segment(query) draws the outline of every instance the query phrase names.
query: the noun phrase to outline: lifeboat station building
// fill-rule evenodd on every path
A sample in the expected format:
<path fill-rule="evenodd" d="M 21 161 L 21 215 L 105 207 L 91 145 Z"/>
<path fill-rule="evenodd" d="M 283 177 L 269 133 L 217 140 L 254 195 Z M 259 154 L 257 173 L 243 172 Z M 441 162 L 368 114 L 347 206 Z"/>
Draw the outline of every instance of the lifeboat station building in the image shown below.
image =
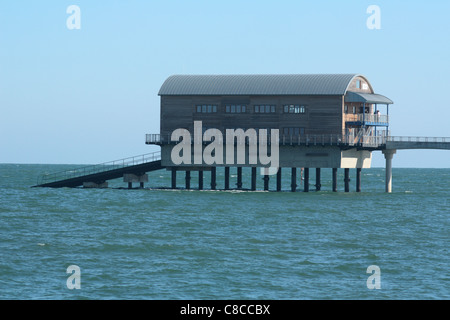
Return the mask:
<path fill-rule="evenodd" d="M 146 135 L 146 143 L 161 146 L 161 165 L 172 172 L 172 187 L 176 189 L 176 173 L 182 171 L 186 174 L 186 187 L 190 188 L 191 171 L 199 171 L 199 189 L 203 189 L 203 171 L 211 171 L 211 189 L 216 189 L 216 169 L 224 167 L 224 189 L 229 189 L 230 167 L 237 167 L 237 189 L 242 188 L 242 167 L 252 167 L 251 190 L 256 190 L 256 168 L 265 168 L 264 189 L 268 191 L 269 179 L 277 178 L 277 191 L 281 191 L 281 172 L 288 169 L 291 175 L 291 191 L 297 191 L 297 170 L 302 172 L 304 191 L 309 191 L 309 170 L 315 168 L 315 189 L 320 190 L 320 170 L 328 168 L 332 170 L 333 191 L 337 190 L 337 169 L 345 169 L 345 191 L 349 191 L 349 169 L 356 169 L 356 192 L 361 190 L 361 169 L 371 167 L 372 151 L 381 150 L 389 133 L 389 106 L 394 103 L 388 98 L 375 92 L 368 78 L 358 74 L 291 74 L 287 75 L 175 75 L 168 78 L 163 84 L 159 92 L 160 100 L 160 133 Z M 277 170 L 270 172 L 275 161 Z M 228 146 L 231 139 L 233 146 Z M 274 160 L 270 165 L 268 159 Z"/>

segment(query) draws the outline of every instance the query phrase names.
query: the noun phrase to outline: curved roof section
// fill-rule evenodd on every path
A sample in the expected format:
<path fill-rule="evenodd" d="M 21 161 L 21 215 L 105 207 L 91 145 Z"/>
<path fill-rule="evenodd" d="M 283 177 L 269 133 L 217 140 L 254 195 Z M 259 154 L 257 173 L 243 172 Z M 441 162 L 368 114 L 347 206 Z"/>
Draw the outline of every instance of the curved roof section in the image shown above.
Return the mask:
<path fill-rule="evenodd" d="M 344 95 L 353 78 L 359 76 L 363 77 L 358 74 L 286 74 L 284 75 L 174 75 L 169 77 L 163 84 L 158 95 L 266 95 Z"/>

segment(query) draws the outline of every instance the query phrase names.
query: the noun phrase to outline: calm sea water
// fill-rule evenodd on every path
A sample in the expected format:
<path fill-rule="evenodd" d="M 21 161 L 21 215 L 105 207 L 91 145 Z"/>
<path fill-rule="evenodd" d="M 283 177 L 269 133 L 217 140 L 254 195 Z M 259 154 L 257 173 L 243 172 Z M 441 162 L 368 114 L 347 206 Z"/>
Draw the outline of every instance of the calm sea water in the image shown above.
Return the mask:
<path fill-rule="evenodd" d="M 63 188 L 59 189 L 31 188 L 40 174 L 74 167 L 65 165 L 30 165 L 0 164 L 0 299 L 313 299 L 450 299 L 449 253 L 450 199 L 450 169 L 394 169 L 393 194 L 384 194 L 384 169 L 363 169 L 361 194 L 355 192 L 355 171 L 351 170 L 351 193 L 343 193 L 343 170 L 339 170 L 339 193 L 331 192 L 331 169 L 322 171 L 322 192 L 273 192 L 160 190 L 153 187 L 170 187 L 170 173 L 165 171 L 151 172 L 145 189 L 127 190 L 121 180 L 112 181 L 108 189 Z M 67 269 L 71 264 L 80 267 L 80 289 L 67 289 Z M 380 289 L 369 289 L 367 268 L 374 264 L 380 268 Z M 290 170 L 283 171 L 283 189 L 289 190 Z M 244 188 L 250 185 L 250 172 L 244 169 Z M 218 169 L 218 187 L 223 186 L 222 171 Z M 191 187 L 196 188 L 196 175 L 192 173 Z M 179 173 L 179 187 L 184 184 L 184 177 Z M 209 174 L 205 173 L 204 185 L 208 185 Z M 275 190 L 275 179 L 271 179 L 270 188 Z M 258 189 L 263 187 L 263 180 L 258 178 Z M 313 169 L 310 175 L 312 184 L 315 180 Z"/>

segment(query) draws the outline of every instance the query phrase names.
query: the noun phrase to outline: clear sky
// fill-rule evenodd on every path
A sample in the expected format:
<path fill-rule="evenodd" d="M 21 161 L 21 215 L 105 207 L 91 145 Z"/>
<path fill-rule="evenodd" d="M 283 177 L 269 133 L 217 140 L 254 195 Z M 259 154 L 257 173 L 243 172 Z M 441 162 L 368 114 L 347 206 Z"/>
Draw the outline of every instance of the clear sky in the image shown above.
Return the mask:
<path fill-rule="evenodd" d="M 270 74 L 293 73 L 360 73 L 368 78 L 376 92 L 384 95 L 395 101 L 390 110 L 391 135 L 450 137 L 450 99 L 446 96 L 450 91 L 448 76 L 450 72 L 450 0 L 413 1 L 356 0 L 350 1 L 252 0 L 158 1 L 144 0 L 116 1 L 43 0 L 39 1 L 0 1 L 0 163 L 52 163 L 85 164 L 98 163 L 156 151 L 158 147 L 145 145 L 145 133 L 159 133 L 159 98 L 157 94 L 164 80 L 172 74 Z M 394 167 L 450 167 L 450 151 L 418 150 L 414 151 L 398 151 L 394 158 Z M 372 4 L 379 5 L 381 29 L 369 29 L 365 23 L 371 15 L 366 9 Z M 71 4 L 80 7 L 80 29 L 68 29 L 66 22 L 71 15 L 65 11 Z M 375 151 L 372 166 L 384 166 L 384 159 L 380 152 Z"/>

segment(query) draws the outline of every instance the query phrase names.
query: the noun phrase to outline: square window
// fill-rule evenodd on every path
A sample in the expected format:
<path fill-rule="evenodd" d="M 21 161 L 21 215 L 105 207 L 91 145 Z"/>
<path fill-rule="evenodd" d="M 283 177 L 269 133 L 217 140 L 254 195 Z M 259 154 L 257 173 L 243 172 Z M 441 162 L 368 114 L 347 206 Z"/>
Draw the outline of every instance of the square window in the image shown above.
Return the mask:
<path fill-rule="evenodd" d="M 217 106 L 215 105 L 213 105 L 213 113 L 216 113 L 217 111 Z"/>
<path fill-rule="evenodd" d="M 230 113 L 230 105 L 226 105 L 226 113 Z"/>
<path fill-rule="evenodd" d="M 259 113 L 259 105 L 255 105 L 254 108 L 255 113 Z"/>
<path fill-rule="evenodd" d="M 207 110 L 208 113 L 212 113 L 212 105 L 208 105 Z"/>
<path fill-rule="evenodd" d="M 207 106 L 206 105 L 202 105 L 202 112 L 205 113 L 207 112 Z"/>
<path fill-rule="evenodd" d="M 272 104 L 271 109 L 271 113 L 275 113 L 276 111 L 275 105 L 274 107 Z"/>
<path fill-rule="evenodd" d="M 202 109 L 201 105 L 197 105 L 196 108 L 196 112 L 199 113 L 200 113 Z"/>
<path fill-rule="evenodd" d="M 238 105 L 236 107 L 236 113 L 241 113 L 241 107 L 242 106 Z"/>
<path fill-rule="evenodd" d="M 231 113 L 235 113 L 236 111 L 236 106 L 235 105 L 231 105 Z"/>
<path fill-rule="evenodd" d="M 287 113 L 289 112 L 289 106 L 288 105 L 284 105 L 284 112 Z"/>
<path fill-rule="evenodd" d="M 265 111 L 266 113 L 270 113 L 270 105 L 266 105 L 265 107 Z"/>
<path fill-rule="evenodd" d="M 245 113 L 246 111 L 246 106 L 244 105 L 242 105 L 242 112 Z"/>
<path fill-rule="evenodd" d="M 289 108 L 289 113 L 294 113 L 295 111 L 295 106 L 294 105 L 290 105 Z"/>
<path fill-rule="evenodd" d="M 300 105 L 300 113 L 305 113 L 306 109 L 306 107 L 302 105 L 301 107 Z"/>

